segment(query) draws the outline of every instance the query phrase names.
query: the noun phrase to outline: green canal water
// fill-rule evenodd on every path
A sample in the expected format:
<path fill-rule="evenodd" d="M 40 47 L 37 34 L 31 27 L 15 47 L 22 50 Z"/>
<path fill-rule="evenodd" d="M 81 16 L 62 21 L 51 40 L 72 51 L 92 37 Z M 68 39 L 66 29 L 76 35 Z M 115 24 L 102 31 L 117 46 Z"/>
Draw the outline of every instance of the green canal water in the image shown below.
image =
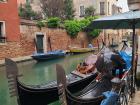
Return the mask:
<path fill-rule="evenodd" d="M 20 77 L 20 81 L 26 84 L 30 84 L 37 85 L 44 83 L 49 83 L 51 81 L 56 80 L 56 71 L 55 73 L 56 64 L 59 64 L 63 66 L 66 72 L 66 74 L 68 74 L 75 69 L 78 63 L 82 62 L 85 58 L 91 54 L 92 53 L 85 53 L 87 54 L 71 55 L 70 55 L 60 59 L 52 60 L 44 62 L 37 63 L 37 62 L 33 60 L 34 61 L 23 62 L 18 64 L 19 72 L 21 74 L 23 74 L 23 77 Z M 9 93 L 7 80 L 6 77 L 5 67 L 0 67 L 0 105 L 17 105 L 16 97 L 10 97 Z M 56 103 L 52 103 L 51 105 L 59 105 L 59 102 L 54 102 Z"/>

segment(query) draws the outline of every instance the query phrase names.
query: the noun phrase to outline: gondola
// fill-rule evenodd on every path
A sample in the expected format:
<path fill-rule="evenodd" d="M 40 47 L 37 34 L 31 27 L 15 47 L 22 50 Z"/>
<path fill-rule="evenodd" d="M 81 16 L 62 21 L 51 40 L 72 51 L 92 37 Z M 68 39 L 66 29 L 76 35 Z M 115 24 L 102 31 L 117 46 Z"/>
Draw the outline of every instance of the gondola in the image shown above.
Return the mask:
<path fill-rule="evenodd" d="M 46 53 L 34 53 L 31 57 L 36 60 L 39 61 L 44 61 L 54 59 L 60 58 L 65 56 L 66 55 L 65 51 L 61 50 L 57 50 L 53 51 L 50 51 Z"/>
<path fill-rule="evenodd" d="M 16 72 L 16 74 L 12 74 L 15 76 L 10 77 L 13 79 L 11 80 L 15 80 L 14 85 L 16 88 L 20 105 L 46 105 L 58 100 L 59 99 L 58 95 L 58 91 L 57 84 L 55 81 L 50 83 L 51 84 L 34 85 L 26 85 L 20 82 L 19 80 L 15 75 L 18 75 L 18 70 L 17 66 L 15 62 L 9 59 L 5 59 L 7 75 L 11 75 L 11 73 Z M 68 86 L 69 90 L 73 93 L 77 92 L 81 90 L 91 82 L 97 75 L 97 73 L 92 74 L 92 72 L 90 75 L 83 77 L 77 75 L 71 74 L 70 73 L 67 77 L 68 81 L 67 81 L 69 85 Z M 13 70 L 10 68 L 14 68 Z M 13 87 L 12 85 L 11 87 Z M 13 72 L 10 72 L 11 71 Z"/>
<path fill-rule="evenodd" d="M 102 93 L 107 91 L 111 91 L 112 87 L 112 83 L 111 80 L 113 77 L 113 75 L 109 75 L 107 72 L 107 75 L 103 75 L 102 73 L 102 75 L 98 80 L 98 78 L 94 80 L 85 88 L 83 90 L 76 94 L 72 94 L 71 89 L 70 91 L 67 87 L 65 73 L 63 68 L 59 65 L 56 66 L 57 78 L 57 83 L 59 91 L 59 96 L 60 100 L 62 103 L 66 103 L 68 105 L 100 105 L 102 101 L 105 97 Z M 123 67 L 124 63 L 123 65 L 122 61 L 125 63 L 123 59 L 119 58 L 121 59 L 114 59 L 117 60 L 122 60 L 118 62 L 121 62 Z M 103 60 L 102 58 L 101 60 L 100 64 L 104 65 Z M 112 68 L 114 68 L 111 63 L 110 63 L 107 68 L 112 66 Z M 103 68 L 98 65 L 97 64 L 98 68 L 98 69 Z M 120 79 L 124 76 L 122 76 L 118 78 L 120 78 Z M 96 63 L 99 62 L 98 59 Z M 116 57 L 116 56 L 117 55 L 113 56 Z M 106 66 L 108 65 L 106 64 L 105 64 Z M 125 73 L 122 74 L 125 75 Z"/>
<path fill-rule="evenodd" d="M 85 48 L 73 47 L 69 47 L 70 53 L 77 54 L 90 52 L 95 51 L 98 49 L 96 48 Z"/>
<path fill-rule="evenodd" d="M 20 82 L 18 78 L 17 77 L 18 73 L 18 69 L 16 63 L 9 59 L 7 59 L 5 60 L 6 66 L 6 71 L 8 71 L 7 74 L 12 75 L 10 74 L 14 72 L 10 72 L 12 67 L 14 67 L 15 68 L 11 71 L 16 71 L 16 74 L 13 74 L 16 79 L 14 79 L 15 81 L 15 85 L 13 86 L 16 86 L 17 90 L 18 101 L 20 105 L 46 105 L 58 100 L 59 99 L 57 83 L 56 82 L 52 82 L 49 84 L 33 85 L 26 85 Z M 76 93 L 86 87 L 92 80 L 96 78 L 97 74 L 98 73 L 91 73 L 87 75 L 83 76 L 82 76 L 74 74 L 71 74 L 67 76 L 68 89 L 73 93 Z M 13 87 L 12 85 L 11 87 Z"/>
<path fill-rule="evenodd" d="M 95 69 L 95 64 L 97 60 L 97 58 L 98 56 L 93 54 L 89 56 L 84 60 L 84 62 L 78 64 L 76 68 L 77 69 L 71 72 L 74 74 L 88 74 L 92 73 Z"/>

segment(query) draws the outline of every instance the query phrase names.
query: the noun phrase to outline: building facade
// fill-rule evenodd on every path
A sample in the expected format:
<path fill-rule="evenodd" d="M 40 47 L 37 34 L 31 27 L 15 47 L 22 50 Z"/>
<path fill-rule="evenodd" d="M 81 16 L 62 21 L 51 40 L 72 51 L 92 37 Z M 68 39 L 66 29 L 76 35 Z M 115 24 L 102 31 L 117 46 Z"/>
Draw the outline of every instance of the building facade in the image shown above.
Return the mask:
<path fill-rule="evenodd" d="M 130 10 L 140 10 L 140 0 L 127 0 L 128 2 L 128 6 Z"/>
<path fill-rule="evenodd" d="M 79 18 L 84 17 L 85 13 L 85 8 L 90 7 L 88 6 L 93 6 L 95 9 L 95 15 L 99 15 L 104 16 L 104 15 L 106 16 L 114 14 L 119 12 L 121 9 L 120 7 L 116 6 L 117 2 L 117 0 L 73 0 L 73 4 L 75 12 L 75 18 Z M 33 10 L 37 12 L 41 11 L 39 0 L 18 0 L 18 5 L 27 3 L 27 2 L 31 4 Z"/>
<path fill-rule="evenodd" d="M 40 4 L 40 0 L 18 0 L 18 7 L 21 5 L 23 5 L 27 3 L 31 3 L 30 4 L 32 8 L 35 12 L 40 12 L 41 11 Z"/>
<path fill-rule="evenodd" d="M 20 35 L 19 23 L 19 19 L 17 5 L 17 0 L 2 0 L 4 1 L 0 1 L 0 44 L 6 43 L 8 41 L 19 41 L 20 36 L 19 33 Z"/>
<path fill-rule="evenodd" d="M 121 8 L 116 5 L 117 4 L 117 0 L 73 0 L 74 7 L 75 11 L 75 16 L 76 18 L 80 18 L 80 17 L 84 16 L 85 12 L 85 8 L 90 7 L 88 6 L 93 6 L 95 9 L 95 15 L 106 16 L 108 16 L 116 13 L 121 12 Z"/>
<path fill-rule="evenodd" d="M 22 53 L 19 51 L 20 47 L 20 36 L 21 38 L 20 33 L 20 28 L 18 12 L 17 5 L 17 0 L 3 0 L 3 1 L 1 0 L 0 3 L 0 59 L 4 59 L 5 57 L 9 57 L 9 58 L 11 57 L 18 56 Z"/>
<path fill-rule="evenodd" d="M 53 50 L 58 49 L 62 49 L 66 50 L 68 46 L 73 44 L 76 45 L 81 46 L 83 39 L 80 42 L 78 38 L 74 41 L 68 37 L 68 36 L 65 30 L 61 30 L 61 31 L 57 29 L 56 30 L 50 29 L 45 29 L 41 30 L 34 25 L 32 26 L 31 24 L 31 27 L 28 21 L 27 27 L 20 22 L 22 21 L 19 22 L 18 10 L 18 6 L 22 5 L 20 4 L 25 4 L 26 2 L 31 3 L 31 4 L 33 8 L 37 8 L 34 4 L 38 5 L 39 7 L 39 4 L 37 4 L 39 0 L 0 0 L 0 60 L 6 58 L 4 57 L 12 58 L 25 56 L 29 56 L 34 52 L 36 51 L 35 47 L 34 38 L 36 38 L 39 36 L 44 36 L 43 39 L 44 37 L 43 41 L 44 45 L 43 44 L 44 51 L 48 51 L 49 45 L 47 41 L 48 36 L 52 37 L 51 38 L 52 46 Z M 111 15 L 112 8 L 111 10 L 110 7 L 111 8 L 113 4 L 109 3 L 105 2 L 99 3 L 96 2 L 99 0 L 74 0 L 74 7 L 77 12 L 76 13 L 76 18 L 80 18 L 81 13 L 83 16 L 84 14 L 85 7 L 91 6 L 94 2 L 98 4 L 96 4 L 95 6 L 100 7 L 100 5 L 102 6 L 101 8 L 102 10 L 94 8 L 96 9 L 96 14 L 105 15 Z M 105 36 L 110 36 L 109 38 L 111 39 L 111 31 L 108 35 L 107 31 L 104 31 L 105 34 L 104 35 L 102 34 L 103 37 L 107 39 L 108 37 Z M 110 6 L 107 13 L 106 5 L 110 4 Z M 114 35 L 114 30 L 112 32 Z M 62 37 L 63 37 L 63 39 L 59 38 Z M 116 40 L 118 38 L 117 36 Z M 84 44 L 85 46 L 87 45 L 85 44 Z M 120 32 L 116 33 L 117 34 Z M 104 1 L 106 0 L 102 0 Z"/>

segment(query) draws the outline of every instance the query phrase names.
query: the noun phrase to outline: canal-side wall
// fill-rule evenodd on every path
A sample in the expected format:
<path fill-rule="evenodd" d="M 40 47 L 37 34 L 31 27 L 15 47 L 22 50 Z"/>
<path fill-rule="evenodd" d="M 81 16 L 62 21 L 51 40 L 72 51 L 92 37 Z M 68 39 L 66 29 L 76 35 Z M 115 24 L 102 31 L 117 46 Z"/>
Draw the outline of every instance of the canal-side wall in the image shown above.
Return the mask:
<path fill-rule="evenodd" d="M 67 50 L 68 50 L 69 46 L 86 47 L 88 46 L 89 41 L 87 37 L 86 33 L 82 32 L 79 32 L 77 38 L 71 38 L 67 33 L 65 29 L 56 28 L 52 29 L 54 28 L 45 28 L 47 27 L 39 29 L 35 24 L 28 24 L 29 22 L 28 23 L 24 22 L 22 22 L 22 24 L 20 26 L 20 30 L 23 40 L 23 42 L 28 41 L 26 40 L 31 41 L 30 45 L 32 42 L 32 47 L 31 49 L 35 48 L 34 38 L 36 38 L 36 34 L 41 33 L 43 33 L 45 35 L 46 43 L 45 41 L 46 45 L 45 45 L 47 49 L 48 52 L 50 49 L 50 44 L 51 44 L 52 50 L 60 49 Z M 96 46 L 97 46 L 97 40 L 98 38 L 99 39 L 99 43 L 103 37 L 102 33 L 99 37 L 94 39 L 92 42 L 93 45 Z M 48 37 L 50 37 L 50 41 L 51 43 L 48 43 Z M 27 48 L 28 44 L 26 43 L 27 46 L 24 47 Z"/>
<path fill-rule="evenodd" d="M 52 49 L 53 50 L 59 49 L 68 50 L 69 46 L 86 47 L 88 46 L 88 39 L 86 33 L 82 32 L 79 32 L 77 38 L 72 39 L 67 33 L 66 30 L 62 29 L 54 29 L 44 28 L 40 29 L 37 27 L 36 26 L 34 22 L 23 20 L 21 20 L 20 29 L 20 40 L 18 41 L 8 41 L 4 44 L 0 45 L 0 60 L 2 60 L 6 57 L 11 58 L 21 58 L 21 56 L 23 61 L 25 56 L 26 59 L 31 57 L 29 56 L 33 54 L 32 53 L 36 51 L 35 46 L 35 44 L 34 39 L 36 38 L 36 34 L 39 33 L 43 33 L 46 38 L 45 43 L 45 47 L 46 51 L 49 51 L 50 49 L 50 44 L 48 42 L 48 37 L 50 37 Z M 94 46 L 97 46 L 97 42 L 97 38 L 92 41 Z M 98 39 L 100 39 L 99 42 L 101 42 L 102 34 Z M 30 57 L 27 57 L 28 56 Z"/>

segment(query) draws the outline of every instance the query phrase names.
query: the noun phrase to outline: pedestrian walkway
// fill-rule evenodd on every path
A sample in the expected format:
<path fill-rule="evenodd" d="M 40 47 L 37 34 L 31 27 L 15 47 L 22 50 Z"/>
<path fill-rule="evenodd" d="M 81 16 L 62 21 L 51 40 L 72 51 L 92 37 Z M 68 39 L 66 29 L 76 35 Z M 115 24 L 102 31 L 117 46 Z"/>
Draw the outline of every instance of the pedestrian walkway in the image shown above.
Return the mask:
<path fill-rule="evenodd" d="M 14 60 L 16 62 L 21 62 L 25 61 L 32 60 L 32 57 L 30 56 L 25 56 L 21 57 L 13 58 L 11 59 Z M 4 60 L 0 60 L 0 66 L 3 66 L 5 62 Z"/>
<path fill-rule="evenodd" d="M 129 105 L 140 105 L 140 91 L 136 91 L 136 92 L 133 98 L 130 100 Z"/>
<path fill-rule="evenodd" d="M 140 90 L 137 90 L 132 99 L 130 100 L 129 105 L 140 105 Z M 138 64 L 137 64 L 137 78 L 140 83 L 140 77 L 139 76 L 140 76 L 139 73 L 140 73 L 140 51 L 138 52 Z M 140 43 L 139 43 L 139 46 L 140 46 Z M 139 85 L 137 84 L 137 85 Z M 140 50 L 140 49 L 139 50 Z"/>

